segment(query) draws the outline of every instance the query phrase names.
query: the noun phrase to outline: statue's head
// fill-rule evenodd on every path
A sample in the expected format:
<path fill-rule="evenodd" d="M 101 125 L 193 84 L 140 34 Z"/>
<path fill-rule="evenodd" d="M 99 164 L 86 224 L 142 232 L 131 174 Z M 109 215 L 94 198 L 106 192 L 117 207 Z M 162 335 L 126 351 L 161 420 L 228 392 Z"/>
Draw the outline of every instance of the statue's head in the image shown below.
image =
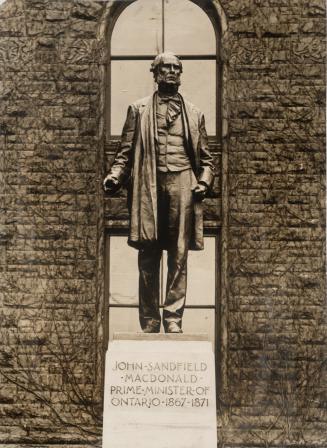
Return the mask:
<path fill-rule="evenodd" d="M 182 71 L 182 64 L 180 60 L 176 55 L 171 52 L 165 52 L 156 56 L 156 57 L 152 63 L 150 71 L 153 72 L 155 81 L 159 86 L 163 84 L 177 87 L 181 84 L 180 77 Z"/>

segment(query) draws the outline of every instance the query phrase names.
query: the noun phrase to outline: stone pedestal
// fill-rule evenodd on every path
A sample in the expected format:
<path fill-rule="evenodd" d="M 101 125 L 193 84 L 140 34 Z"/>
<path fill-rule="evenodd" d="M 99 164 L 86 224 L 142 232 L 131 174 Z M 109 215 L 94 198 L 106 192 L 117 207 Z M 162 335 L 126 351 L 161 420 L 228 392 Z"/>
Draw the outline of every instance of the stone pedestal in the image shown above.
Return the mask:
<path fill-rule="evenodd" d="M 216 448 L 217 444 L 215 374 L 215 363 L 211 344 L 203 335 L 119 334 L 109 345 L 106 361 L 103 437 L 103 448 Z"/>

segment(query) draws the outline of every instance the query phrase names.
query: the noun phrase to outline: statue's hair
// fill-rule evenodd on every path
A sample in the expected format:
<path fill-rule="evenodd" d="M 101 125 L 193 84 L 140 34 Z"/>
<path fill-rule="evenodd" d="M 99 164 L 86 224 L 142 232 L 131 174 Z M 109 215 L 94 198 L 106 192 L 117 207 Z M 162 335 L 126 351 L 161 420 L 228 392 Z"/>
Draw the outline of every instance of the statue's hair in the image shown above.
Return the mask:
<path fill-rule="evenodd" d="M 158 70 L 157 69 L 161 63 L 163 63 L 164 58 L 167 57 L 175 57 L 177 60 L 181 70 L 181 74 L 183 70 L 182 65 L 182 63 L 178 56 L 173 53 L 174 52 L 166 51 L 168 52 L 164 52 L 157 55 L 151 65 L 150 71 L 154 73 Z"/>

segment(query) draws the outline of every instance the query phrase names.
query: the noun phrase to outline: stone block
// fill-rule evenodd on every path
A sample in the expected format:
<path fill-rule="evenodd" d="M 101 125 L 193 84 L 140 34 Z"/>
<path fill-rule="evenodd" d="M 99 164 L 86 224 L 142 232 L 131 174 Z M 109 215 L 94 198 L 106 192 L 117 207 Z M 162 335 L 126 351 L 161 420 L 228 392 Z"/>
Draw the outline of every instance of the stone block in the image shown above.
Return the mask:
<path fill-rule="evenodd" d="M 215 379 L 214 359 L 210 342 L 198 340 L 192 335 L 142 335 L 119 338 L 110 343 L 106 359 L 106 368 L 103 447 L 124 448 L 139 446 L 151 448 L 155 439 L 157 448 L 171 446 L 186 448 L 203 446 L 215 448 L 217 444 L 216 426 Z"/>

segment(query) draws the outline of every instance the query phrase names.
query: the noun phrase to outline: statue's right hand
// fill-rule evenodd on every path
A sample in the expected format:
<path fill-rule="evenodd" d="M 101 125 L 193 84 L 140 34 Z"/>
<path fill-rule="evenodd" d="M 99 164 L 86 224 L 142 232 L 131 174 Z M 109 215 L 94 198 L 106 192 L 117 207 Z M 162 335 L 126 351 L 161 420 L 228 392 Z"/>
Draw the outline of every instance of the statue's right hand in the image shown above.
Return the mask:
<path fill-rule="evenodd" d="M 106 193 L 113 194 L 118 191 L 121 185 L 120 184 L 116 177 L 110 174 L 108 175 L 107 175 L 103 182 L 103 188 Z"/>

